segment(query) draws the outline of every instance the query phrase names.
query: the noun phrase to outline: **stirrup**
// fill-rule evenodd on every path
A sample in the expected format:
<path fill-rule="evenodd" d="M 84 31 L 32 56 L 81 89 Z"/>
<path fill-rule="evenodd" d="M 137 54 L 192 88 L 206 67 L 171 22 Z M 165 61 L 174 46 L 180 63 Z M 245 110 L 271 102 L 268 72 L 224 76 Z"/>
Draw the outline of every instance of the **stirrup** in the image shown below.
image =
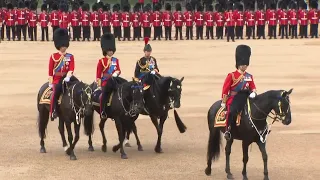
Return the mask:
<path fill-rule="evenodd" d="M 57 116 L 56 111 L 54 110 L 51 114 L 51 121 L 55 121 L 53 120 L 57 118 Z"/>
<path fill-rule="evenodd" d="M 105 112 L 103 110 L 100 115 L 101 119 L 105 120 L 106 118 L 107 120 L 107 116 Z"/>
<path fill-rule="evenodd" d="M 228 131 L 227 130 L 224 134 L 225 139 L 228 141 L 232 138 L 230 137 L 232 137 L 230 132 Z"/>

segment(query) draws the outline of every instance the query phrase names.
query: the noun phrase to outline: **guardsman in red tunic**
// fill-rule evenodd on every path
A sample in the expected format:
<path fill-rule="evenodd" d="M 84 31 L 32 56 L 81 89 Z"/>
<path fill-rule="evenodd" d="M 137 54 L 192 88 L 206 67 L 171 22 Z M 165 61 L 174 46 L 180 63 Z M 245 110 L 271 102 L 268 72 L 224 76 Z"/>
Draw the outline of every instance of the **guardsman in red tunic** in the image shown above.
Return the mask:
<path fill-rule="evenodd" d="M 243 5 L 239 3 L 238 5 L 237 3 L 237 10 L 239 10 L 235 12 L 236 26 L 235 31 L 236 39 L 243 39 L 243 31 L 244 21 L 245 23 L 244 18 L 243 10 Z"/>
<path fill-rule="evenodd" d="M 214 17 L 216 25 L 216 35 L 217 39 L 223 39 L 223 30 L 225 22 L 224 21 L 223 11 L 221 6 L 220 4 L 216 4 L 215 6 L 215 10 L 218 12 L 215 13 L 215 17 Z"/>
<path fill-rule="evenodd" d="M 282 11 L 281 11 L 279 20 L 280 20 L 281 35 L 281 39 L 284 39 L 284 35 L 286 35 L 286 39 L 288 39 L 288 15 L 286 9 L 287 8 L 285 4 L 282 4 Z"/>
<path fill-rule="evenodd" d="M 90 29 L 91 31 L 90 22 L 90 14 L 89 10 L 90 8 L 89 4 L 85 3 L 82 7 L 82 9 L 81 22 L 83 33 L 83 40 L 84 42 L 86 38 L 89 42 L 90 40 L 90 34 L 91 36 Z"/>
<path fill-rule="evenodd" d="M 277 39 L 276 34 L 276 28 L 278 20 L 277 15 L 276 9 L 276 5 L 275 4 L 271 4 L 271 10 L 268 11 L 267 16 L 267 20 L 269 28 L 270 33 L 269 31 L 268 35 L 269 33 L 269 39 L 272 39 L 272 37 L 275 39 Z"/>
<path fill-rule="evenodd" d="M 301 10 L 299 13 L 298 18 L 299 16 L 300 31 L 299 35 L 300 33 L 301 38 L 308 38 L 307 27 L 308 29 L 308 21 L 307 4 L 305 3 L 304 2 L 301 6 L 302 9 Z"/>
<path fill-rule="evenodd" d="M 238 45 L 236 49 L 236 66 L 237 70 L 228 74 L 225 80 L 222 90 L 222 100 L 221 107 L 226 108 L 227 112 L 226 119 L 226 131 L 224 135 L 227 141 L 231 139 L 231 127 L 235 127 L 235 121 L 238 113 L 242 111 L 246 103 L 247 97 L 242 97 L 237 96 L 238 92 L 245 90 L 248 90 L 252 93 L 248 96 L 251 98 L 256 98 L 256 87 L 252 75 L 245 71 L 249 65 L 250 58 L 251 54 L 251 48 L 246 45 Z M 238 101 L 233 101 L 235 99 Z"/>
<path fill-rule="evenodd" d="M 76 41 L 80 41 L 81 34 L 80 21 L 81 20 L 80 17 L 81 17 L 79 11 L 79 5 L 75 3 L 75 4 L 72 5 L 72 11 L 70 15 L 71 26 L 73 31 L 72 34 L 73 34 L 72 38 L 73 36 L 73 41 L 78 40 Z"/>
<path fill-rule="evenodd" d="M 103 13 L 103 8 L 104 4 L 101 0 L 99 3 L 98 1 L 98 13 L 99 15 Z"/>
<path fill-rule="evenodd" d="M 188 10 L 184 13 L 184 17 L 186 28 L 186 38 L 187 40 L 191 39 L 192 41 L 193 37 L 193 31 L 194 17 L 192 11 L 192 7 L 190 3 L 187 3 L 186 6 L 186 10 Z"/>
<path fill-rule="evenodd" d="M 50 115 L 52 121 L 58 116 L 57 111 L 58 104 L 58 100 L 62 91 L 62 81 L 69 82 L 70 79 L 73 74 L 75 68 L 75 64 L 74 57 L 72 54 L 66 52 L 66 51 L 69 46 L 69 37 L 67 29 L 63 29 L 59 28 L 55 31 L 53 38 L 54 36 L 54 44 L 58 52 L 51 55 L 49 61 L 49 72 L 48 70 L 49 78 L 49 87 L 52 87 L 53 91 L 51 98 Z"/>
<path fill-rule="evenodd" d="M 92 11 L 90 18 L 91 25 L 92 23 L 94 38 L 93 36 L 93 41 L 97 41 L 96 40 L 100 41 L 101 33 L 100 23 L 98 11 L 98 3 L 96 3 L 92 5 L 92 9 L 93 13 Z"/>
<path fill-rule="evenodd" d="M 135 41 L 136 37 L 139 41 L 140 40 L 141 30 L 141 19 L 139 11 L 141 10 L 139 10 L 140 8 L 140 4 L 136 4 L 133 9 L 134 11 L 135 12 L 131 14 L 131 19 L 133 30 L 133 41 Z"/>
<path fill-rule="evenodd" d="M 17 35 L 18 41 L 21 41 L 21 33 L 23 34 L 24 40 L 24 41 L 28 40 L 26 38 L 26 31 L 27 15 L 24 9 L 24 4 L 21 0 L 18 4 L 18 8 L 19 8 L 17 12 L 17 19 L 16 17 L 17 23 L 17 27 L 16 25 L 17 31 Z"/>
<path fill-rule="evenodd" d="M 247 39 L 250 39 L 252 35 L 253 39 L 255 39 L 255 19 L 254 6 L 252 3 L 250 6 L 250 10 L 246 15 L 245 19 L 248 30 Z"/>
<path fill-rule="evenodd" d="M 97 66 L 96 75 L 96 80 L 98 87 L 98 89 L 102 89 L 102 93 L 100 101 L 100 115 L 101 119 L 106 119 L 107 117 L 106 111 L 105 108 L 109 96 L 112 91 L 114 83 L 112 77 L 118 77 L 121 73 L 121 71 L 119 63 L 119 59 L 113 56 L 116 51 L 115 40 L 115 38 L 113 34 L 107 33 L 101 36 L 101 46 L 102 50 L 103 58 L 99 59 Z"/>
<path fill-rule="evenodd" d="M 262 36 L 264 40 L 265 38 L 266 40 L 265 35 L 265 29 L 266 17 L 266 13 L 264 11 L 264 5 L 262 4 L 258 5 L 260 6 L 258 11 L 256 11 L 255 18 L 256 18 L 257 28 L 257 35 L 259 40 Z"/>
<path fill-rule="evenodd" d="M 282 8 L 281 10 L 283 2 L 281 0 L 278 4 L 277 14 L 278 20 L 278 24 L 279 22 L 280 23 L 280 17 L 282 12 Z M 278 34 L 279 37 L 281 34 L 281 28 L 280 24 L 279 25 Z"/>
<path fill-rule="evenodd" d="M 296 39 L 298 38 L 297 35 L 298 37 L 297 30 L 298 18 L 298 14 L 296 10 L 297 6 L 295 3 L 292 3 L 291 6 L 291 10 L 289 15 L 289 19 L 291 27 L 291 39 L 296 38 Z"/>
<path fill-rule="evenodd" d="M 147 6 L 146 5 L 143 9 L 143 13 L 141 15 L 141 23 L 143 28 L 144 34 L 143 36 L 145 37 L 149 37 L 150 39 L 151 33 L 151 14 L 149 12 L 149 7 Z"/>
<path fill-rule="evenodd" d="M 176 10 L 173 15 L 173 18 L 175 26 L 176 31 L 175 36 L 175 38 L 177 41 L 180 34 L 180 40 L 183 40 L 182 33 L 182 28 L 184 20 L 184 16 L 182 12 L 181 13 L 182 8 L 180 3 L 177 3 L 175 8 Z"/>
<path fill-rule="evenodd" d="M 111 13 L 109 12 L 110 8 L 110 4 L 105 4 L 103 7 L 103 13 L 100 14 L 100 23 L 101 21 L 102 30 L 103 34 L 110 33 L 111 33 Z"/>
<path fill-rule="evenodd" d="M 37 6 L 35 3 L 32 3 L 30 6 L 30 10 L 28 18 L 29 20 L 30 35 L 31 41 L 37 41 L 37 29 L 38 17 L 36 12 Z"/>
<path fill-rule="evenodd" d="M 166 3 L 165 8 L 166 11 L 163 14 L 163 21 L 165 29 L 165 40 L 172 40 L 171 35 L 172 29 L 173 17 L 171 11 L 171 5 L 170 3 Z"/>
<path fill-rule="evenodd" d="M 310 34 L 311 38 L 318 38 L 318 26 L 319 20 L 318 7 L 318 3 L 316 1 L 312 1 L 311 4 L 310 3 L 312 9 L 308 12 L 308 17 L 310 24 Z"/>
<path fill-rule="evenodd" d="M 59 20 L 58 5 L 55 3 L 53 3 L 52 6 L 52 10 L 50 14 L 50 21 L 52 29 L 52 35 L 53 35 L 55 30 L 59 28 Z"/>
<path fill-rule="evenodd" d="M 59 16 L 59 27 L 61 28 L 68 29 L 70 21 L 70 17 L 68 11 L 68 6 L 64 4 L 61 4 L 60 7 L 61 14 Z"/>
<path fill-rule="evenodd" d="M 209 5 L 207 9 L 207 12 L 205 14 L 205 18 L 204 16 L 206 27 L 206 35 L 207 39 L 212 38 L 210 39 L 214 39 L 213 33 L 214 19 L 213 6 L 211 5 Z"/>
<path fill-rule="evenodd" d="M 41 7 L 41 11 L 42 11 L 40 15 L 39 16 L 39 21 L 41 28 L 41 41 L 45 41 L 44 40 L 46 36 L 46 40 L 49 41 L 48 34 L 48 29 L 49 15 L 47 13 L 47 4 L 43 4 Z"/>
<path fill-rule="evenodd" d="M 202 41 L 203 39 L 203 32 L 204 20 L 203 7 L 200 3 L 197 7 L 197 11 L 194 16 L 196 27 L 196 40 L 199 40 L 200 37 Z"/>
<path fill-rule="evenodd" d="M 228 6 L 228 10 L 229 11 L 225 12 L 224 18 L 225 17 L 227 29 L 227 42 L 229 42 L 230 37 L 234 43 L 235 42 L 234 38 L 235 34 L 234 32 L 235 22 L 235 17 L 233 11 L 233 3 L 229 3 Z"/>
<path fill-rule="evenodd" d="M 123 7 L 123 11 L 121 15 L 123 30 L 124 28 L 123 33 L 123 40 L 124 42 L 127 38 L 127 40 L 130 41 L 130 35 L 131 37 L 130 29 L 131 25 L 130 16 L 130 8 L 131 10 L 130 4 L 125 4 Z"/>
<path fill-rule="evenodd" d="M 0 9 L 1 7 L 0 12 L 0 38 L 3 42 L 4 38 L 4 34 L 5 18 L 7 10 L 6 7 L 2 7 L 2 4 L 0 4 Z"/>
<path fill-rule="evenodd" d="M 7 10 L 5 18 L 6 30 L 6 36 L 9 42 L 11 38 L 10 35 L 10 29 L 12 33 L 12 38 L 14 42 L 15 40 L 15 24 L 16 18 L 13 11 L 13 5 L 10 3 L 8 3 L 7 6 L 8 12 Z"/>
<path fill-rule="evenodd" d="M 121 33 L 122 35 L 121 30 L 121 14 L 119 13 L 120 7 L 120 5 L 119 4 L 115 4 L 113 7 L 112 20 L 112 25 L 114 30 L 114 34 L 115 38 L 118 38 L 118 41 L 121 41 Z"/>
<path fill-rule="evenodd" d="M 162 25 L 161 27 L 162 21 L 162 17 L 160 11 L 160 6 L 159 4 L 155 4 L 154 8 L 154 12 L 152 14 L 152 24 L 154 28 L 154 35 L 153 40 L 157 40 L 155 39 L 158 38 L 158 40 L 162 40 L 160 39 L 161 37 L 161 31 Z"/>

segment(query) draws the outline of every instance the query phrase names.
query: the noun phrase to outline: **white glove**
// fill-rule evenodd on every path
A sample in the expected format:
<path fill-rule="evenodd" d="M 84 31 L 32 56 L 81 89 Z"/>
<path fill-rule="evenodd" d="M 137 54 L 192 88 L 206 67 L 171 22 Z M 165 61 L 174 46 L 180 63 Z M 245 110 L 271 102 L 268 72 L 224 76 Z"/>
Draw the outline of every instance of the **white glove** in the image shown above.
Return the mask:
<path fill-rule="evenodd" d="M 111 75 L 114 77 L 118 77 L 118 73 L 115 72 Z"/>
<path fill-rule="evenodd" d="M 226 107 L 226 104 L 225 103 L 221 103 L 221 107 L 224 108 Z"/>
<path fill-rule="evenodd" d="M 95 89 L 94 92 L 101 90 L 101 87 L 99 87 Z"/>
<path fill-rule="evenodd" d="M 248 96 L 251 98 L 255 98 L 256 97 L 256 93 L 254 92 L 253 92 Z"/>
<path fill-rule="evenodd" d="M 52 88 L 53 86 L 53 84 L 49 84 L 49 87 Z"/>
<path fill-rule="evenodd" d="M 155 74 L 157 73 L 153 70 L 152 69 L 151 74 Z"/>
<path fill-rule="evenodd" d="M 64 79 L 65 82 L 69 82 L 70 81 L 70 77 L 66 76 Z"/>

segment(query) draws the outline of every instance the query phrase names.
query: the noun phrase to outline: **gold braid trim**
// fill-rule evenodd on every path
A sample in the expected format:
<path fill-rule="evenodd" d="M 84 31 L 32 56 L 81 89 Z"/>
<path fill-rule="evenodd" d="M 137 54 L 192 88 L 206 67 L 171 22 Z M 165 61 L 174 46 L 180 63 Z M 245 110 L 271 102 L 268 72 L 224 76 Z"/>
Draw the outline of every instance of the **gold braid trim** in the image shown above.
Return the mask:
<path fill-rule="evenodd" d="M 142 59 L 138 60 L 138 64 L 140 68 L 145 69 L 149 69 L 147 68 L 149 65 L 149 60 L 146 59 L 146 64 L 144 65 L 141 64 L 141 60 Z"/>
<path fill-rule="evenodd" d="M 243 78 L 245 76 L 242 74 L 240 75 L 238 79 L 237 80 L 234 76 L 234 73 L 232 73 L 232 78 L 233 82 L 231 86 L 232 87 L 239 83 Z"/>
<path fill-rule="evenodd" d="M 59 59 L 55 59 L 54 56 L 54 54 L 51 55 L 51 56 L 54 62 L 59 62 L 65 57 L 62 55 L 60 55 Z"/>

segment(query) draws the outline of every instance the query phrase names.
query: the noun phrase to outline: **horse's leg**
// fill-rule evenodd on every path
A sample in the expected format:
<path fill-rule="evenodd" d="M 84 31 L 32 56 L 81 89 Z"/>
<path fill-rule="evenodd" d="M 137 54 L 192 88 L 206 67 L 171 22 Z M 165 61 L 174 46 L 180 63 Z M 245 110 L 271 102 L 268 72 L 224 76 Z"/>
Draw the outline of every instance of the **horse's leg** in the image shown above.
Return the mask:
<path fill-rule="evenodd" d="M 139 151 L 143 151 L 143 148 L 139 139 L 137 132 L 137 128 L 134 122 L 133 127 L 133 132 L 135 136 L 137 142 L 138 150 Z"/>
<path fill-rule="evenodd" d="M 38 123 L 38 130 L 39 134 L 41 141 L 40 139 L 40 144 L 41 148 L 40 149 L 40 153 L 46 153 L 46 150 L 44 140 L 46 136 L 46 130 L 49 118 L 49 112 L 44 105 L 38 105 L 39 107 L 38 112 L 39 110 Z"/>
<path fill-rule="evenodd" d="M 124 133 L 127 135 L 125 136 L 124 143 L 125 147 L 131 147 L 131 143 L 130 145 L 129 140 L 131 132 L 129 131 Z"/>
<path fill-rule="evenodd" d="M 77 159 L 74 152 L 75 147 L 77 142 L 78 142 L 80 134 L 80 125 L 82 124 L 78 123 L 80 124 L 77 124 L 76 120 L 74 123 L 74 127 L 75 135 L 73 142 L 70 146 L 71 151 L 72 149 L 70 156 L 70 160 L 77 160 Z"/>
<path fill-rule="evenodd" d="M 122 119 L 118 117 L 116 119 L 115 117 L 115 122 L 118 133 L 119 140 L 119 144 L 114 146 L 113 147 L 113 151 L 116 152 L 115 149 L 120 146 L 120 150 L 121 158 L 124 159 L 128 159 L 128 158 L 125 152 L 124 151 L 123 145 L 125 134 L 125 133 L 122 126 Z"/>
<path fill-rule="evenodd" d="M 68 145 L 66 141 L 64 130 L 64 119 L 59 117 L 59 124 L 58 128 L 60 133 L 63 144 L 64 151 L 66 151 L 68 149 Z"/>
<path fill-rule="evenodd" d="M 159 140 L 160 132 L 158 121 L 158 118 L 155 116 L 151 116 L 150 114 L 150 117 L 152 121 L 152 122 L 154 125 L 157 131 L 158 137 Z M 160 150 L 158 148 L 158 141 L 157 144 L 155 147 L 155 152 L 160 153 Z"/>
<path fill-rule="evenodd" d="M 159 127 L 158 138 L 157 144 L 155 150 L 157 153 L 163 153 L 161 146 L 161 141 L 163 130 L 163 126 L 165 121 L 167 117 L 165 114 L 165 116 L 161 116 L 160 119 Z"/>
<path fill-rule="evenodd" d="M 262 141 L 258 141 L 256 142 L 259 148 L 261 153 L 262 153 L 262 156 L 264 164 L 264 180 L 269 180 L 268 173 L 268 169 L 267 164 L 268 156 L 266 150 L 266 144 L 261 142 Z"/>
<path fill-rule="evenodd" d="M 225 147 L 226 163 L 225 171 L 227 174 L 227 179 L 234 179 L 232 174 L 230 170 L 230 159 L 231 149 L 233 142 L 233 138 L 232 138 L 228 141 L 227 142 L 227 143 Z"/>
<path fill-rule="evenodd" d="M 70 146 L 72 145 L 73 137 L 71 126 L 71 122 L 65 122 L 66 127 L 68 135 L 68 139 L 69 145 Z M 71 156 L 73 150 L 69 147 L 66 151 L 66 154 L 70 156 Z"/>
<path fill-rule="evenodd" d="M 94 149 L 92 143 L 92 136 L 90 133 L 88 141 L 89 148 L 88 146 L 88 151 L 94 151 Z"/>
<path fill-rule="evenodd" d="M 100 130 L 102 135 L 103 140 L 103 144 L 101 149 L 102 149 L 103 152 L 107 152 L 107 148 L 106 143 L 107 145 L 107 140 L 105 136 L 104 127 L 105 127 L 105 123 L 107 119 L 101 119 L 99 125 Z"/>
<path fill-rule="evenodd" d="M 242 142 L 243 158 L 243 171 L 242 169 L 243 180 L 248 180 L 246 168 L 247 167 L 247 163 L 249 159 L 248 152 L 248 148 L 250 144 L 251 143 L 247 143 L 249 142 L 243 140 Z"/>

